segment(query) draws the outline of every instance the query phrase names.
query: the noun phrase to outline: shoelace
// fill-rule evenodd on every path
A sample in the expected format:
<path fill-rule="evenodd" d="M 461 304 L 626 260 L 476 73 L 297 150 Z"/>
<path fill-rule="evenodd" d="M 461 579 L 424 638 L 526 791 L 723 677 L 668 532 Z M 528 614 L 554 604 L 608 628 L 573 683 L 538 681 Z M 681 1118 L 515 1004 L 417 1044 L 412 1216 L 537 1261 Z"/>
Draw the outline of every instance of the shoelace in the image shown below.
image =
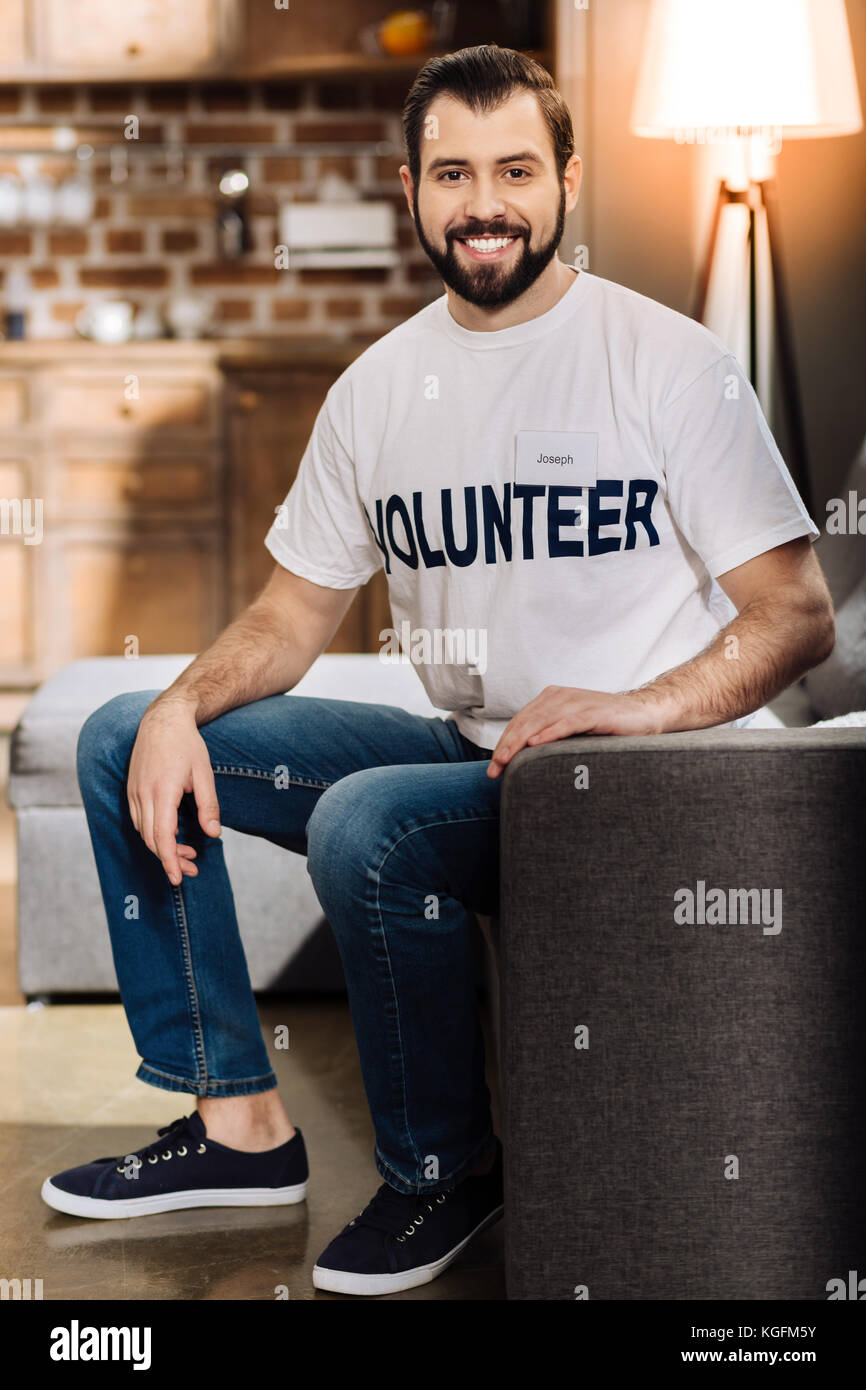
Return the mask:
<path fill-rule="evenodd" d="M 136 1171 L 146 1163 L 153 1165 L 161 1160 L 169 1162 L 174 1156 L 185 1157 L 191 1153 L 202 1154 L 207 1150 L 204 1142 L 196 1142 L 189 1129 L 188 1117 L 183 1116 L 157 1131 L 159 1138 L 135 1152 L 124 1156 L 117 1163 L 116 1172 L 128 1174 Z M 164 1141 L 162 1136 L 173 1135 L 174 1149 L 171 1143 Z"/>
<path fill-rule="evenodd" d="M 354 1227 L 359 1225 L 395 1236 L 398 1242 L 403 1243 L 422 1225 L 427 1214 L 435 1212 L 435 1207 L 444 1204 L 453 1189 L 448 1189 L 441 1193 L 431 1194 L 429 1198 L 423 1194 L 402 1194 L 385 1184 L 379 1190 L 365 1209 L 349 1224 Z"/>

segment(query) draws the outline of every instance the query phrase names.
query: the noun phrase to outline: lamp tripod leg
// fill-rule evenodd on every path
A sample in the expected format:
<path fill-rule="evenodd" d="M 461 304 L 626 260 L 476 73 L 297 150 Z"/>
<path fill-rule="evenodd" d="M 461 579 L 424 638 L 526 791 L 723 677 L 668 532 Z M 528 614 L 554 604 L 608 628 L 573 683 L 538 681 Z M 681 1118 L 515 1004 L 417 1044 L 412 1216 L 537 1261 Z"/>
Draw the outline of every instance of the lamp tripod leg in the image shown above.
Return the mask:
<path fill-rule="evenodd" d="M 758 184 L 767 222 L 767 232 L 772 273 L 775 321 L 780 363 L 780 376 L 783 400 L 789 435 L 789 453 L 792 474 L 806 508 L 813 516 L 813 505 L 801 398 L 794 350 L 792 326 L 782 251 L 775 180 L 767 179 Z"/>

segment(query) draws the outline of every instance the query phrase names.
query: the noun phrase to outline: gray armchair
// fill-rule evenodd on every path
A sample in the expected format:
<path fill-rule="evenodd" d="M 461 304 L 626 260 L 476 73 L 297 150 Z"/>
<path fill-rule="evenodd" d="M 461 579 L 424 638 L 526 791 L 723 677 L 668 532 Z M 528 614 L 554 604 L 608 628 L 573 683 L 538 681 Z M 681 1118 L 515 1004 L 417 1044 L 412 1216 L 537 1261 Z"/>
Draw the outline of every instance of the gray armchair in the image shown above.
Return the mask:
<path fill-rule="evenodd" d="M 830 1281 L 866 1272 L 866 728 L 866 544 L 851 526 L 816 543 L 837 612 L 837 644 L 830 658 L 774 701 L 749 730 L 714 729 L 646 738 L 581 737 L 521 752 L 504 775 L 501 827 L 501 915 L 487 931 L 498 956 L 498 1038 L 504 1117 L 508 1297 L 534 1299 L 826 1299 Z M 843 498 L 866 494 L 866 444 L 840 490 Z M 719 896 L 722 889 L 728 922 L 715 921 Z"/>
<path fill-rule="evenodd" d="M 521 752 L 504 776 L 502 814 L 502 911 L 498 926 L 501 985 L 500 1049 L 506 1165 L 506 1255 L 508 1296 L 519 1299 L 826 1299 L 828 1281 L 866 1270 L 866 910 L 866 727 L 691 732 L 647 738 L 579 738 Z"/>

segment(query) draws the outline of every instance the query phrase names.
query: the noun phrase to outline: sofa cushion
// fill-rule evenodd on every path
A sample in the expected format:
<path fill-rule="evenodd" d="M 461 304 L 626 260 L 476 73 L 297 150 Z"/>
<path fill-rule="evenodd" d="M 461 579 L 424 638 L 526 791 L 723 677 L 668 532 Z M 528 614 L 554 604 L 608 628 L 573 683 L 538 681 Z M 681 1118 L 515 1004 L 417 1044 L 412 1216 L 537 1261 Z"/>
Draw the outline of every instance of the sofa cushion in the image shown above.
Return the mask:
<path fill-rule="evenodd" d="M 817 729 L 851 727 L 866 727 L 866 710 L 853 712 L 815 723 L 812 727 Z"/>

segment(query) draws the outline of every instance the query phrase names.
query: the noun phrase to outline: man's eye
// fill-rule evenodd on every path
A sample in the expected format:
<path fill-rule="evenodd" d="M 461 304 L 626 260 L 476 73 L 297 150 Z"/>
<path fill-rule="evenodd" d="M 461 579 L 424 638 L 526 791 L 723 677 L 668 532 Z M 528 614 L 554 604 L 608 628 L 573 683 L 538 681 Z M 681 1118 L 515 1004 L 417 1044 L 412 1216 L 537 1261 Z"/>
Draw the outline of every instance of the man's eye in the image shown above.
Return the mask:
<path fill-rule="evenodd" d="M 453 169 L 445 171 L 439 175 L 439 181 L 455 181 L 464 176 L 465 171 L 458 169 Z M 530 177 L 530 171 L 518 167 L 514 167 L 505 171 L 509 175 L 515 174 L 519 176 L 517 179 L 510 179 L 507 181 L 523 181 Z"/>

